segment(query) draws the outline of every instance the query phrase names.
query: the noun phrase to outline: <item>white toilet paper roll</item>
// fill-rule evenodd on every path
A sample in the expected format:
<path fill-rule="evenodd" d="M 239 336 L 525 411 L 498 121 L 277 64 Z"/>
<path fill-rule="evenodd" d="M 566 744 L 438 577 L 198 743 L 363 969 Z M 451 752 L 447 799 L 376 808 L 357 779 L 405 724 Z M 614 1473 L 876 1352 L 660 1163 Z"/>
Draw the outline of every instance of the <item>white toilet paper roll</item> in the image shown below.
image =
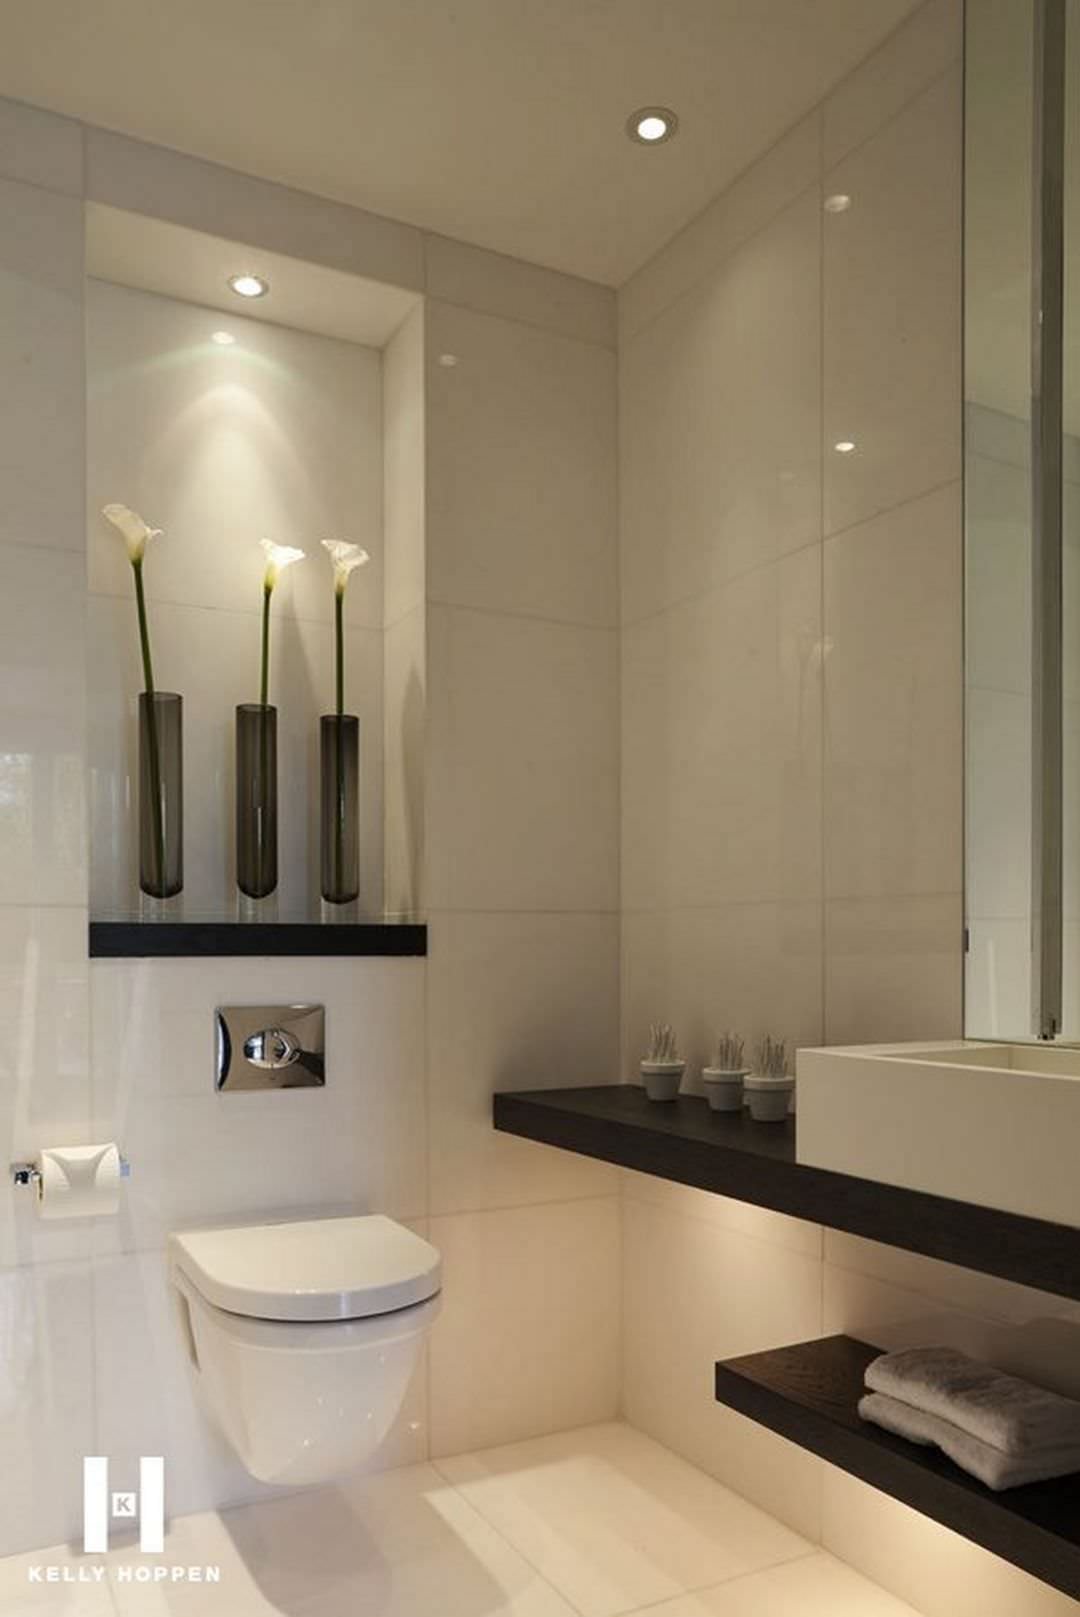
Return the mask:
<path fill-rule="evenodd" d="M 43 1220 L 115 1214 L 119 1208 L 120 1156 L 116 1143 L 108 1142 L 91 1146 L 57 1147 L 42 1150 L 37 1162 L 39 1172 L 37 1209 Z"/>

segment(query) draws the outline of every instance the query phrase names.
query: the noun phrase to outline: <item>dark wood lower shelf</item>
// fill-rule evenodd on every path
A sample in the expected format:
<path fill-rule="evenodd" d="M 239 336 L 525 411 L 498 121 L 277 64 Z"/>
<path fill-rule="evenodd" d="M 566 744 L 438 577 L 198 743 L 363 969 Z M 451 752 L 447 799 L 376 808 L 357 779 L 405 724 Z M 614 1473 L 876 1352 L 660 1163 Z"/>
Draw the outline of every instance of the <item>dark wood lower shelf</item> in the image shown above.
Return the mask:
<path fill-rule="evenodd" d="M 860 1420 L 856 1410 L 866 1367 L 880 1350 L 846 1336 L 832 1337 L 716 1363 L 716 1399 L 1076 1599 L 1080 1599 L 1080 1475 L 994 1494 L 935 1450 L 922 1448 Z"/>
<path fill-rule="evenodd" d="M 376 922 L 345 923 L 189 920 L 131 920 L 91 920 L 89 927 L 89 954 L 91 958 L 202 957 L 227 956 L 424 956 L 427 949 L 426 925 L 418 923 Z"/>
<path fill-rule="evenodd" d="M 610 1085 L 556 1090 L 500 1093 L 494 1096 L 494 1124 L 497 1129 L 763 1207 L 1056 1294 L 1080 1300 L 1080 1229 L 808 1166 L 796 1162 L 794 1119 L 781 1124 L 755 1124 L 745 1113 L 713 1114 L 702 1097 L 684 1096 L 669 1104 L 650 1102 L 637 1085 Z"/>

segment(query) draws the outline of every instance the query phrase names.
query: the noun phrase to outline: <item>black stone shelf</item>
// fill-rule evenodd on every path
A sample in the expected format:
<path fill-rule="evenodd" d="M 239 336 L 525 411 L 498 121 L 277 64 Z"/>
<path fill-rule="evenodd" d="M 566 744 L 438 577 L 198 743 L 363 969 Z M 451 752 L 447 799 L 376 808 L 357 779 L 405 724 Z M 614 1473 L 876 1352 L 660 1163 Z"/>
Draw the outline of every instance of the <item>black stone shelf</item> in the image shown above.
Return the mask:
<path fill-rule="evenodd" d="M 857 1411 L 866 1366 L 881 1350 L 842 1334 L 716 1363 L 716 1400 L 1071 1596 L 1080 1600 L 1080 1475 L 995 1493 L 965 1473 L 937 1451 L 915 1445 L 860 1420 Z"/>
<path fill-rule="evenodd" d="M 427 928 L 423 923 L 397 922 L 326 923 L 277 921 L 153 920 L 130 920 L 91 920 L 89 927 L 89 953 L 91 958 L 169 958 L 238 956 L 411 957 L 427 955 Z"/>
<path fill-rule="evenodd" d="M 1080 1300 L 1080 1229 L 800 1164 L 796 1162 L 794 1118 L 782 1124 L 756 1124 L 745 1114 L 711 1113 L 704 1098 L 681 1095 L 675 1103 L 652 1103 L 637 1085 L 614 1085 L 498 1094 L 493 1098 L 496 1129 L 820 1224 L 1062 1296 Z"/>

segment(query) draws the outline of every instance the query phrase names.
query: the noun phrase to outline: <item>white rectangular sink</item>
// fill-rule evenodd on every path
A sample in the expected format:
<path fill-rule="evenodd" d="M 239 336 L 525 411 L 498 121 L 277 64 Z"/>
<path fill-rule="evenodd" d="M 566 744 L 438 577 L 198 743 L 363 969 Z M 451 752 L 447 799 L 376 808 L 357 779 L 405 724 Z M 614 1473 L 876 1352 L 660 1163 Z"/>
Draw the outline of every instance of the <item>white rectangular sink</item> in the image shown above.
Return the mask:
<path fill-rule="evenodd" d="M 796 1157 L 800 1163 L 1080 1227 L 1080 1050 L 1054 1046 L 954 1041 L 801 1050 L 798 1054 Z"/>

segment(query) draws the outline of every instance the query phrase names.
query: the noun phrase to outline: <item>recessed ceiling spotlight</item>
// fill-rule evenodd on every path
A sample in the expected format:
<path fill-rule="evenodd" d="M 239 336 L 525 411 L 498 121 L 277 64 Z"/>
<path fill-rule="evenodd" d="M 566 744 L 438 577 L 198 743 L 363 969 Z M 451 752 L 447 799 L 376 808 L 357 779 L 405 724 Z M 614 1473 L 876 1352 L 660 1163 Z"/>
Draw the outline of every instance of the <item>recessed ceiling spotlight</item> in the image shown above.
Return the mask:
<path fill-rule="evenodd" d="M 834 443 L 834 450 L 840 454 L 849 454 L 855 450 L 856 446 L 855 441 L 845 440 L 841 440 Z"/>
<path fill-rule="evenodd" d="M 269 282 L 261 276 L 251 273 L 243 273 L 228 277 L 228 285 L 237 295 L 250 299 L 258 298 L 267 294 L 269 290 Z"/>
<path fill-rule="evenodd" d="M 632 113 L 626 124 L 626 131 L 630 138 L 638 143 L 651 146 L 663 143 L 673 137 L 678 127 L 678 120 L 675 112 L 663 107 L 644 107 Z"/>
<path fill-rule="evenodd" d="M 216 344 L 222 346 L 226 346 L 233 345 L 236 340 L 232 334 L 224 330 L 217 330 L 212 333 L 211 337 L 211 341 Z"/>
<path fill-rule="evenodd" d="M 832 214 L 838 214 L 846 211 L 851 207 L 852 199 L 850 195 L 842 193 L 836 193 L 826 197 L 823 205 L 826 212 Z"/>

